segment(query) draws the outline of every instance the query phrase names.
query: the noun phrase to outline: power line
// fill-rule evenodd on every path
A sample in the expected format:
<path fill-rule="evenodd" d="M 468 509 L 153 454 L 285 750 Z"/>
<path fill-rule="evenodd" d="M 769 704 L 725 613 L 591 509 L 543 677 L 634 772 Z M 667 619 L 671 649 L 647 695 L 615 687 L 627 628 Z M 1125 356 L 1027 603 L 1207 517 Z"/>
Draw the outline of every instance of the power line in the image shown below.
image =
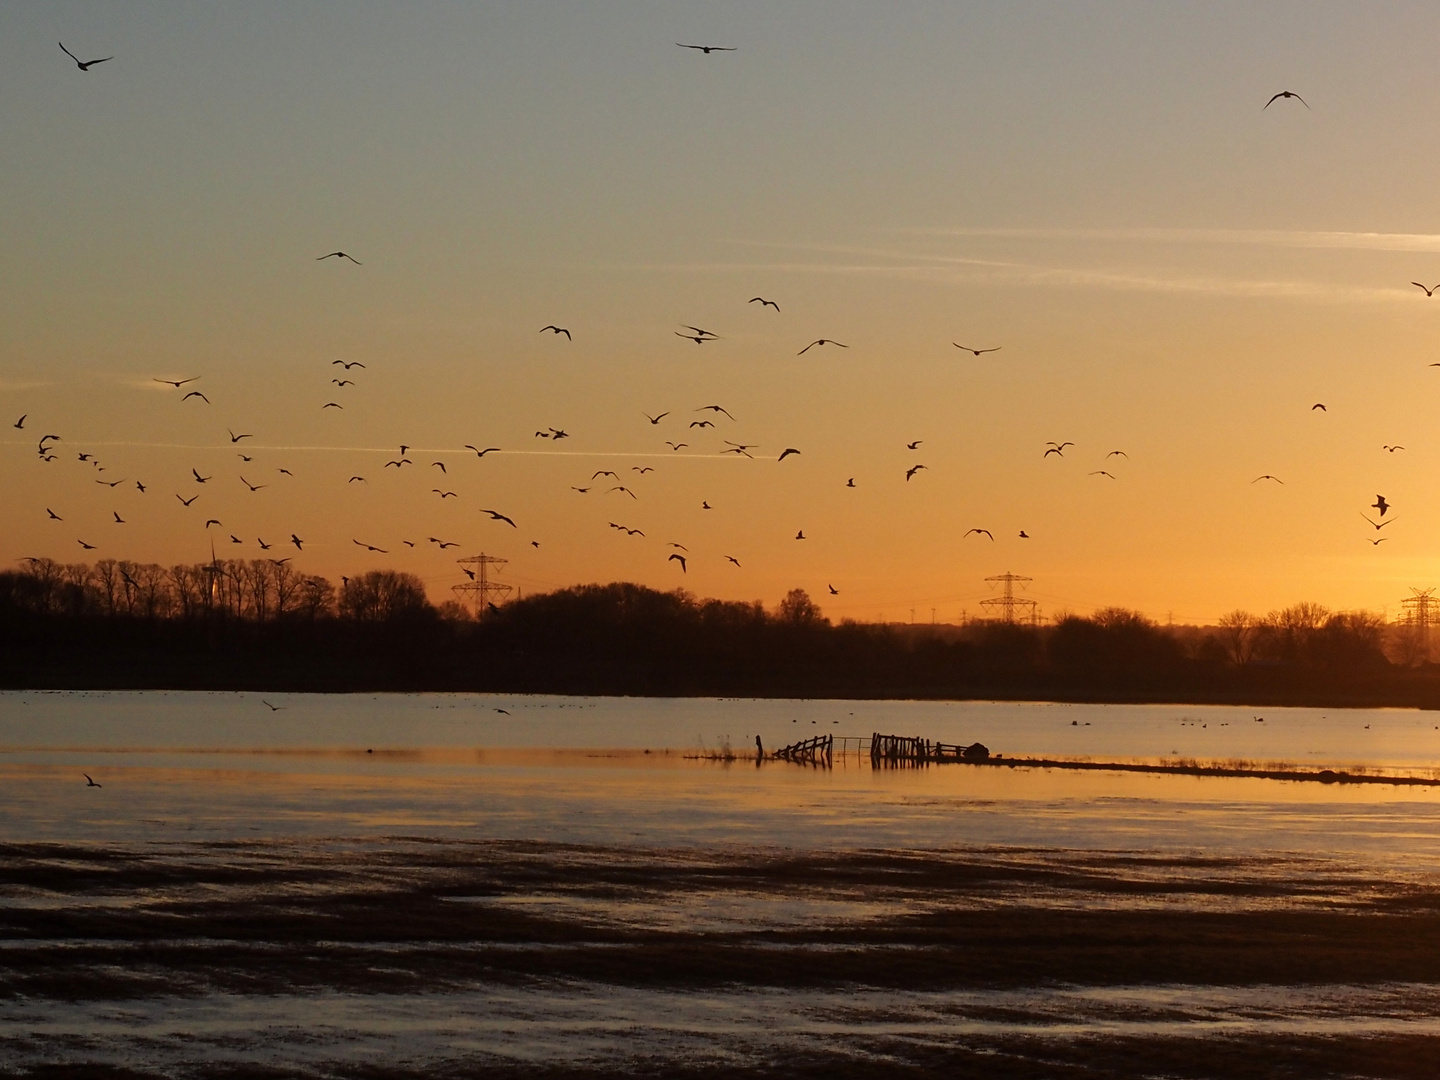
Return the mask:
<path fill-rule="evenodd" d="M 1001 621 L 1011 625 L 1022 620 L 1033 626 L 1038 623 L 1038 604 L 1034 599 L 1015 597 L 1013 588 L 1016 583 L 1029 584 L 1033 578 L 1016 575 L 1007 571 L 1005 574 L 985 578 L 986 583 L 999 583 L 1003 585 L 1003 592 L 1001 596 L 988 598 L 981 601 L 982 607 L 992 611 L 998 609 Z M 1021 618 L 1017 619 L 1017 609 L 1021 614 Z"/>

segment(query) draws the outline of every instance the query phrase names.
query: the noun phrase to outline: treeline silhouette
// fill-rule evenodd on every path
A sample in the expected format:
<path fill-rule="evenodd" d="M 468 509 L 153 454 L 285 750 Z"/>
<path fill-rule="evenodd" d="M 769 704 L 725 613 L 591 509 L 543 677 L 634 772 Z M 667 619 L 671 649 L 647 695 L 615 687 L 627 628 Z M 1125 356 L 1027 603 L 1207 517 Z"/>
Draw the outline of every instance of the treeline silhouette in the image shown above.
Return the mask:
<path fill-rule="evenodd" d="M 1428 642 L 1369 613 L 1333 612 L 1307 602 L 1260 617 L 1234 611 L 1214 627 L 1162 627 L 1137 612 L 1111 608 L 1038 626 L 985 622 L 956 627 L 830 622 L 803 590 L 792 590 L 778 606 L 699 599 L 683 591 L 661 592 L 630 583 L 580 586 L 527 597 L 472 617 L 455 603 L 432 606 L 418 577 L 398 571 L 374 571 L 336 583 L 292 569 L 287 560 L 224 561 L 168 568 L 106 559 L 91 565 L 36 559 L 0 576 L 0 684 L 14 688 L 189 688 L 342 691 L 381 690 L 471 690 L 592 694 L 847 697 L 922 697 L 1339 705 L 1440 705 L 1440 672 L 1428 660 Z"/>

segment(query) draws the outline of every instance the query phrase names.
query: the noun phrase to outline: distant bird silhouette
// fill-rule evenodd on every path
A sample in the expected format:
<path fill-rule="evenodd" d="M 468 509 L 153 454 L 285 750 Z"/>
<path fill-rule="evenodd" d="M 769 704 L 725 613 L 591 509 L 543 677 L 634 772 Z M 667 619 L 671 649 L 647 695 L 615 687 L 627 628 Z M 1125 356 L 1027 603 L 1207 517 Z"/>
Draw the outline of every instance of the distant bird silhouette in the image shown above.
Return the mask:
<path fill-rule="evenodd" d="M 467 445 L 463 448 L 470 449 L 477 454 L 477 457 L 482 458 L 487 454 L 491 452 L 495 452 L 500 450 L 500 448 L 494 447 L 488 447 L 483 450 L 479 449 L 472 445 L 466 444 Z"/>
<path fill-rule="evenodd" d="M 21 416 L 13 426 L 18 430 L 23 430 L 25 420 L 28 416 L 28 413 Z"/>
<path fill-rule="evenodd" d="M 738 568 L 742 568 L 740 562 L 736 558 L 732 556 L 727 555 L 723 558 L 725 559 L 733 564 Z"/>
<path fill-rule="evenodd" d="M 1391 453 L 1405 449 L 1405 447 L 1400 445 L 1383 445 L 1382 449 Z M 1436 287 L 1440 289 L 1440 286 Z"/>
<path fill-rule="evenodd" d="M 88 550 L 95 550 L 95 546 L 87 543 L 82 540 L 76 540 L 83 549 Z"/>
<path fill-rule="evenodd" d="M 839 595 L 839 591 L 833 585 L 827 583 L 827 588 L 829 595 Z"/>
<path fill-rule="evenodd" d="M 952 342 L 953 346 L 965 351 L 972 353 L 976 357 L 990 352 L 1000 351 L 1002 347 L 998 347 L 982 348 L 978 349 Z"/>
<path fill-rule="evenodd" d="M 714 423 L 705 419 L 701 421 L 692 421 L 689 425 L 690 428 L 714 428 Z"/>
<path fill-rule="evenodd" d="M 253 461 L 253 457 L 246 455 L 242 453 L 238 453 L 237 456 L 245 463 L 249 463 Z"/>
<path fill-rule="evenodd" d="M 1043 456 L 1047 456 L 1052 452 L 1063 457 L 1063 452 L 1066 447 L 1073 446 L 1073 442 L 1067 441 L 1060 443 L 1052 442 L 1047 442 L 1047 447 L 1049 447 Z"/>
<path fill-rule="evenodd" d="M 368 482 L 364 476 L 355 475 L 350 477 L 347 483 L 352 483 L 357 481 L 364 482 Z"/>
<path fill-rule="evenodd" d="M 541 328 L 539 332 L 542 333 L 546 331 L 550 331 L 557 335 L 563 333 L 567 338 L 567 340 L 574 340 L 569 330 L 565 328 L 551 324 Z"/>
<path fill-rule="evenodd" d="M 403 468 L 404 465 L 413 463 L 410 459 L 402 457 L 402 458 L 386 462 L 383 467 L 395 467 L 398 469 Z"/>
<path fill-rule="evenodd" d="M 614 472 L 609 470 L 600 470 L 592 474 L 592 481 L 600 476 L 608 476 L 615 479 L 619 479 L 618 475 Z"/>
<path fill-rule="evenodd" d="M 661 419 L 670 414 L 668 410 L 652 417 L 648 414 L 644 414 L 651 425 L 658 425 Z"/>
<path fill-rule="evenodd" d="M 127 523 L 120 516 L 118 512 L 112 511 L 115 521 L 115 523 L 121 523 L 119 524 Z"/>
<path fill-rule="evenodd" d="M 1428 287 L 1418 282 L 1412 282 L 1410 283 L 1422 289 L 1425 293 L 1427 297 L 1432 297 L 1435 291 L 1440 288 L 1440 283 L 1433 287 Z"/>
<path fill-rule="evenodd" d="M 257 538 L 257 543 L 262 551 L 266 551 L 270 550 L 272 546 L 264 542 L 262 538 Z"/>
<path fill-rule="evenodd" d="M 437 467 L 441 468 L 442 472 L 448 476 L 448 470 L 442 461 L 435 461 L 431 463 L 433 467 Z"/>
<path fill-rule="evenodd" d="M 449 547 L 459 546 L 457 542 L 449 542 L 433 537 L 427 537 L 428 542 L 436 543 L 442 551 Z"/>
<path fill-rule="evenodd" d="M 332 379 L 332 383 L 336 385 L 337 387 L 342 388 L 349 385 L 356 385 L 353 380 L 341 379 Z"/>
<path fill-rule="evenodd" d="M 922 464 L 917 464 L 906 471 L 906 481 L 908 482 L 918 471 L 927 469 L 928 467 Z"/>
<path fill-rule="evenodd" d="M 376 553 L 388 554 L 388 551 L 360 541 L 352 539 L 352 541 L 355 545 L 360 546 L 371 552 Z"/>
<path fill-rule="evenodd" d="M 303 551 L 303 541 L 293 532 L 290 538 L 290 542 L 296 546 L 298 550 Z"/>
<path fill-rule="evenodd" d="M 114 58 L 114 55 L 107 57 L 89 61 L 81 61 L 62 44 L 64 43 L 58 43 L 60 48 L 75 62 L 79 70 L 83 72 L 88 72 L 89 68 L 96 64 L 102 63 Z"/>
<path fill-rule="evenodd" d="M 803 529 L 798 531 L 795 537 L 795 540 L 803 540 L 808 539 L 804 536 Z"/>
<path fill-rule="evenodd" d="M 104 786 L 97 783 L 87 774 L 81 773 L 87 781 L 87 787 L 100 788 Z"/>
<path fill-rule="evenodd" d="M 753 296 L 745 303 L 758 304 L 762 307 L 773 307 L 776 311 L 780 311 L 780 305 L 773 300 L 767 300 L 762 296 Z M 1440 286 L 1435 287 L 1440 288 Z"/>
<path fill-rule="evenodd" d="M 147 489 L 143 483 L 137 480 L 135 483 L 137 490 L 141 493 L 145 493 Z"/>
<path fill-rule="evenodd" d="M 366 366 L 361 362 L 356 361 L 352 362 L 347 362 L 340 359 L 336 359 L 331 362 L 332 365 L 341 365 L 347 372 L 356 366 L 364 370 Z"/>
<path fill-rule="evenodd" d="M 293 477 L 293 473 L 291 473 L 288 469 L 281 467 L 277 471 L 281 474 Z"/>
<path fill-rule="evenodd" d="M 198 494 L 190 497 L 188 500 L 177 493 L 175 497 L 181 501 L 183 505 L 187 507 L 189 506 L 200 497 Z"/>
<path fill-rule="evenodd" d="M 273 565 L 277 566 L 277 567 L 285 565 L 291 561 L 291 556 L 279 559 L 269 559 L 268 561 Z"/>
<path fill-rule="evenodd" d="M 101 480 L 96 480 L 95 483 L 114 488 L 125 481 L 122 479 L 117 481 L 112 482 Z"/>
<path fill-rule="evenodd" d="M 285 707 L 273 705 L 266 700 L 262 699 L 261 703 L 268 707 L 273 712 L 281 711 Z"/>
<path fill-rule="evenodd" d="M 182 402 L 193 397 L 198 397 L 207 404 L 210 404 L 208 397 L 199 391 L 191 391 L 182 397 Z"/>
<path fill-rule="evenodd" d="M 497 511 L 482 508 L 480 512 L 489 514 L 492 520 L 502 521 L 508 524 L 513 528 L 518 528 L 513 520 L 507 516 L 502 514 Z"/>
<path fill-rule="evenodd" d="M 1383 518 L 1390 506 L 1383 495 L 1377 495 L 1377 501 L 1370 505 L 1379 511 L 1379 516 Z"/>
<path fill-rule="evenodd" d="M 709 501 L 702 500 L 702 510 L 708 511 L 714 508 L 707 502 Z"/>
<path fill-rule="evenodd" d="M 570 489 L 576 492 L 582 494 L 588 493 L 590 491 L 590 487 L 578 487 L 572 485 Z"/>
<path fill-rule="evenodd" d="M 654 467 L 640 467 L 636 466 L 631 469 L 643 475 L 649 472 L 654 471 Z"/>
<path fill-rule="evenodd" d="M 907 449 L 914 451 L 923 443 L 923 440 L 916 440 L 906 444 Z"/>
<path fill-rule="evenodd" d="M 540 547 L 540 542 L 532 540 L 529 545 L 537 549 Z"/>
<path fill-rule="evenodd" d="M 778 461 L 783 461 L 787 456 L 794 455 L 800 455 L 800 451 L 792 447 L 784 449 L 777 460 Z"/>
<path fill-rule="evenodd" d="M 241 475 L 240 478 L 245 485 L 252 493 L 268 486 L 269 485 L 258 485 L 252 484 Z"/>
<path fill-rule="evenodd" d="M 705 337 L 714 338 L 719 337 L 714 332 L 688 324 L 682 324 L 694 333 Z"/>
<path fill-rule="evenodd" d="M 688 443 L 675 443 L 667 440 L 666 445 L 670 446 L 673 451 L 678 451 L 679 449 L 688 447 Z"/>
<path fill-rule="evenodd" d="M 200 377 L 189 377 L 189 378 L 178 380 L 152 379 L 155 382 L 179 388 L 188 383 L 193 381 L 197 381 Z"/>
<path fill-rule="evenodd" d="M 733 421 L 734 417 L 724 408 L 718 405 L 708 405 L 696 409 L 693 411 L 710 411 L 724 415 Z"/>
<path fill-rule="evenodd" d="M 1262 112 L 1277 100 L 1293 98 L 1309 109 L 1308 104 L 1299 94 L 1284 90 L 1274 95 L 1266 104 L 1262 109 Z"/>
<path fill-rule="evenodd" d="M 442 502 L 445 498 L 452 497 L 458 497 L 456 493 L 452 491 L 442 491 L 438 488 L 431 491 L 441 496 Z"/>
<path fill-rule="evenodd" d="M 843 348 L 848 348 L 849 346 L 832 339 L 817 339 L 799 351 L 798 355 L 802 355 L 815 346 L 834 345 Z"/>
<path fill-rule="evenodd" d="M 46 507 L 47 514 L 50 520 L 63 521 L 64 519 L 55 514 L 53 511 Z"/>
<path fill-rule="evenodd" d="M 230 539 L 232 543 L 237 544 L 242 544 L 243 542 L 237 537 L 233 534 L 231 534 Z"/>
<path fill-rule="evenodd" d="M 223 524 L 219 519 L 207 519 L 204 524 L 204 528 L 208 529 L 211 525 L 222 526 Z"/>
<path fill-rule="evenodd" d="M 1018 537 L 1024 539 L 1028 539 L 1030 538 L 1025 530 L 1021 529 L 1019 532 Z"/>
<path fill-rule="evenodd" d="M 710 45 L 700 45 L 676 43 L 678 47 L 701 51 L 707 55 L 716 51 L 737 51 L 737 47 L 722 47 Z"/>
<path fill-rule="evenodd" d="M 244 439 L 254 437 L 250 434 L 243 434 L 237 435 L 227 428 L 232 444 L 237 443 Z"/>
<path fill-rule="evenodd" d="M 1128 459 L 1128 454 L 1121 450 L 1113 450 L 1107 454 L 1107 458 L 1113 456 L 1122 456 Z"/>
<path fill-rule="evenodd" d="M 1376 529 L 1377 531 L 1394 522 L 1397 519 L 1392 519 L 1389 521 L 1376 522 L 1372 519 L 1362 513 L 1362 517 Z"/>
<path fill-rule="evenodd" d="M 1376 539 L 1367 538 L 1367 542 L 1370 542 L 1374 546 L 1384 542 L 1389 538 L 1387 537 L 1374 538 Z"/>
<path fill-rule="evenodd" d="M 856 488 L 855 482 L 853 476 L 847 480 L 845 487 L 850 488 Z"/>
<path fill-rule="evenodd" d="M 346 259 L 357 265 L 362 265 L 359 261 L 355 259 L 347 253 L 340 251 L 336 251 L 319 257 L 315 261 L 323 261 L 330 258 L 341 258 Z"/>
<path fill-rule="evenodd" d="M 1262 480 L 1270 480 L 1283 485 L 1285 483 L 1277 477 L 1271 474 L 1263 474 L 1251 481 L 1252 484 L 1260 482 Z"/>
<path fill-rule="evenodd" d="M 205 483 L 214 476 L 206 477 L 202 477 L 197 470 L 192 467 L 192 473 L 197 483 Z"/>
<path fill-rule="evenodd" d="M 329 402 L 322 406 L 322 410 L 330 408 L 335 408 L 343 410 L 343 406 L 337 403 Z"/>
<path fill-rule="evenodd" d="M 621 485 L 617 485 L 607 490 L 607 493 L 618 491 L 623 492 L 630 496 L 633 499 L 637 498 L 631 490 L 626 487 Z"/>
<path fill-rule="evenodd" d="M 712 341 L 719 340 L 718 337 L 702 334 L 688 334 L 676 331 L 674 335 L 690 340 L 699 345 Z"/>
<path fill-rule="evenodd" d="M 668 557 L 667 561 L 678 561 L 680 564 L 682 569 L 682 573 L 688 573 L 686 559 L 684 556 L 677 553 L 671 553 Z"/>
<path fill-rule="evenodd" d="M 1311 406 L 1311 411 L 1319 410 L 1322 411 L 1329 411 L 1323 403 L 1316 403 Z"/>
<path fill-rule="evenodd" d="M 982 528 L 970 528 L 962 537 L 962 539 L 972 534 L 983 534 L 993 541 L 994 539 L 993 535 L 990 530 Z"/>
<path fill-rule="evenodd" d="M 1104 470 L 1096 470 L 1090 472 L 1089 475 L 1101 475 L 1113 479 L 1117 479 L 1114 475 Z"/>

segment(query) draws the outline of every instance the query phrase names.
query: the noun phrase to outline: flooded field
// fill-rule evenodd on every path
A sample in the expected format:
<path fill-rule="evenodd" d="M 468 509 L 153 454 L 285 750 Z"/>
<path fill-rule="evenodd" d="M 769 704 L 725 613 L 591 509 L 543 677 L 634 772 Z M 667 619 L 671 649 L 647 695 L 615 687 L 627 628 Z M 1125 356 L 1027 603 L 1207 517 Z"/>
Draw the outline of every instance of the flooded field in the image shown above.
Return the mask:
<path fill-rule="evenodd" d="M 1428 1076 L 1440 1041 L 1440 807 L 1430 789 L 1348 788 L 1271 781 L 940 766 L 878 771 L 853 756 L 826 770 L 743 758 L 728 764 L 693 757 L 696 748 L 777 746 L 790 731 L 893 731 L 953 741 L 980 739 L 999 752 L 1154 758 L 1177 754 L 1429 770 L 1430 715 L 1174 708 L 916 703 L 650 701 L 422 696 L 269 699 L 233 694 L 0 694 L 0 1071 L 35 1076 L 718 1076 L 740 1069 L 772 1075 L 1201 1076 Z"/>

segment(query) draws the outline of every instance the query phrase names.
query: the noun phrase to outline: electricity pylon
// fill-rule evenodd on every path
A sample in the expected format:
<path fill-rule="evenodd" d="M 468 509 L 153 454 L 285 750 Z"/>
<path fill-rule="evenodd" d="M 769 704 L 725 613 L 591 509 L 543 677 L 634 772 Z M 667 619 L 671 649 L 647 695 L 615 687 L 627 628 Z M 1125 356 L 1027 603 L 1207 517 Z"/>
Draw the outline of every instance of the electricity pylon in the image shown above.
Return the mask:
<path fill-rule="evenodd" d="M 982 600 L 980 604 L 988 610 L 999 610 L 1001 622 L 1012 624 L 1022 620 L 1034 625 L 1038 620 L 1038 603 L 1032 599 L 1015 597 L 1013 587 L 1017 583 L 1029 583 L 1034 579 L 1013 574 L 1007 571 L 1005 574 L 986 578 L 987 583 L 1003 583 L 1003 592 L 1001 596 Z M 1017 620 L 1017 609 L 1025 614 Z"/>
<path fill-rule="evenodd" d="M 458 559 L 458 564 L 474 564 L 478 568 L 473 572 L 466 571 L 472 580 L 452 586 L 452 591 L 458 594 L 472 596 L 477 617 L 481 617 L 497 601 L 508 597 L 512 590 L 510 585 L 489 580 L 488 567 L 508 563 L 507 559 L 489 556 L 483 553 L 477 556 Z"/>

